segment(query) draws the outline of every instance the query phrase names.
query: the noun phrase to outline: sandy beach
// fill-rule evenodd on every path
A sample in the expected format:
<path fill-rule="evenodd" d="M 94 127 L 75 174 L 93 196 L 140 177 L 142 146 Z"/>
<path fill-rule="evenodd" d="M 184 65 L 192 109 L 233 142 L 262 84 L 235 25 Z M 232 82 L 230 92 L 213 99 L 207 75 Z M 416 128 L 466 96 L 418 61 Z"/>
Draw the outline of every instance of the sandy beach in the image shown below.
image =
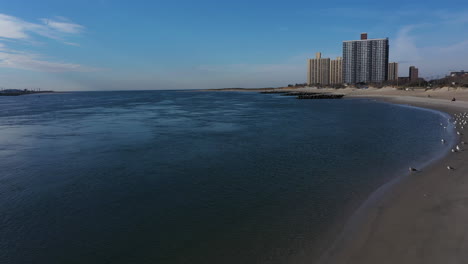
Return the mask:
<path fill-rule="evenodd" d="M 396 264 L 467 263 L 468 256 L 468 145 L 461 145 L 462 141 L 468 141 L 465 134 L 468 129 L 457 129 L 462 133 L 455 142 L 462 147 L 462 151 L 447 154 L 423 168 L 418 172 L 399 178 L 375 191 L 348 221 L 340 235 L 317 262 L 323 264 Z M 349 88 L 341 89 L 318 89 L 314 88 L 284 89 L 283 90 L 343 94 L 347 98 L 367 98 L 437 110 L 453 115 L 468 111 L 468 89 L 446 87 L 432 90 L 420 89 L 399 90 L 391 87 L 378 89 L 374 88 L 364 89 Z M 446 166 L 451 166 L 455 170 L 448 170 Z"/>
<path fill-rule="evenodd" d="M 363 206 L 356 216 L 347 225 L 341 235 L 323 256 L 320 263 L 357 263 L 361 264 L 380 263 L 421 264 L 436 263 L 465 263 L 468 259 L 468 230 L 467 225 L 468 209 L 468 145 L 461 145 L 460 141 L 466 141 L 466 136 L 461 128 L 462 135 L 458 138 L 458 144 L 467 150 L 448 154 L 443 158 L 432 163 L 420 171 L 403 178 L 391 186 L 385 186 L 374 195 L 379 196 L 377 200 Z M 350 97 L 361 98 L 365 97 L 378 99 L 400 104 L 404 104 L 434 109 L 448 113 L 452 115 L 462 112 L 468 111 L 468 91 L 460 89 L 450 89 L 446 88 L 433 91 L 404 91 L 389 88 L 385 89 L 342 89 L 338 91 Z M 452 166 L 455 170 L 448 170 L 446 166 Z M 454 96 L 458 100 L 454 102 L 450 101 Z"/>

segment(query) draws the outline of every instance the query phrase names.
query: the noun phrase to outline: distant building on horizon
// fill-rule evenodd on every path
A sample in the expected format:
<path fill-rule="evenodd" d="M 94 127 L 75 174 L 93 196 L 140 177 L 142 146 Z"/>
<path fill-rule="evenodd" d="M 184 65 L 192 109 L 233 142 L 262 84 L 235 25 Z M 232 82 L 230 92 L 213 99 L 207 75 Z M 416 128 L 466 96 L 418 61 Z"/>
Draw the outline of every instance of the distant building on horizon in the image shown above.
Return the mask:
<path fill-rule="evenodd" d="M 398 63 L 396 62 L 390 62 L 388 66 L 388 80 L 391 81 L 397 81 L 398 79 Z"/>
<path fill-rule="evenodd" d="M 330 58 L 321 58 L 321 53 L 317 51 L 315 59 L 309 59 L 308 61 L 308 65 L 307 84 L 310 85 L 328 85 L 330 82 Z"/>
<path fill-rule="evenodd" d="M 400 85 L 401 85 L 409 83 L 409 77 L 398 77 L 399 86 Z"/>
<path fill-rule="evenodd" d="M 468 71 L 460 70 L 462 71 L 454 72 L 450 72 L 449 77 L 461 77 L 468 76 Z"/>
<path fill-rule="evenodd" d="M 388 38 L 376 39 L 367 39 L 367 33 L 361 33 L 361 40 L 343 41 L 343 79 L 344 83 L 352 84 L 357 83 L 379 83 L 388 80 L 389 44 Z"/>
<path fill-rule="evenodd" d="M 418 68 L 417 68 L 414 66 L 410 66 L 409 69 L 409 82 L 415 82 L 419 81 L 419 73 Z"/>
<path fill-rule="evenodd" d="M 338 57 L 334 60 L 331 60 L 330 63 L 330 74 L 329 83 L 332 84 L 341 84 L 343 83 L 342 68 L 343 62 L 342 57 Z"/>

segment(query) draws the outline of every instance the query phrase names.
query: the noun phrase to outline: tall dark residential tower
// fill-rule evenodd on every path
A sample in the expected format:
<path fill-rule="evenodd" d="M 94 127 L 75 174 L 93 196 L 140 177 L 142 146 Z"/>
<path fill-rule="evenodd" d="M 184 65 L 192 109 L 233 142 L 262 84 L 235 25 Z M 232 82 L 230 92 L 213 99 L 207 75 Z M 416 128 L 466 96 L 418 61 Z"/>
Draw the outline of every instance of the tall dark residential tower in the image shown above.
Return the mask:
<path fill-rule="evenodd" d="M 419 79 L 418 72 L 418 68 L 417 68 L 414 66 L 410 66 L 409 69 L 409 81 L 412 82 L 417 82 Z"/>
<path fill-rule="evenodd" d="M 396 62 L 391 62 L 390 64 L 389 62 L 388 75 L 388 80 L 390 81 L 394 81 L 398 80 L 398 63 Z"/>
<path fill-rule="evenodd" d="M 364 83 L 378 83 L 388 80 L 389 44 L 388 38 L 378 39 L 367 39 L 367 33 L 361 33 L 361 40 L 347 41 L 343 41 L 343 81 L 346 83 L 351 84 L 363 82 Z"/>

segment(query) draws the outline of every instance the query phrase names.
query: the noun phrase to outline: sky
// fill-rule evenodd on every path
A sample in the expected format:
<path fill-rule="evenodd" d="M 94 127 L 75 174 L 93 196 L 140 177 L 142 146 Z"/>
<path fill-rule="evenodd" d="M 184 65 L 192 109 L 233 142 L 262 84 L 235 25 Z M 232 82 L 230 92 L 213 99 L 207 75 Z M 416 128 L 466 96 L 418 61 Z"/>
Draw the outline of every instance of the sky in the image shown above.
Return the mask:
<path fill-rule="evenodd" d="M 306 59 L 314 57 L 315 52 L 322 52 L 322 57 L 341 57 L 342 41 L 358 39 L 361 32 L 368 32 L 370 38 L 390 38 L 390 61 L 400 62 L 399 76 L 407 76 L 410 64 L 418 67 L 421 76 L 430 79 L 443 77 L 451 71 L 468 70 L 468 7 L 464 1 L 375 1 L 315 1 L 291 0 L 287 1 L 241 0 L 232 1 L 214 0 L 123 1 L 119 0 L 0 0 L 0 88 L 37 88 L 61 91 L 80 90 L 129 90 L 246 87 L 273 87 L 306 81 Z"/>

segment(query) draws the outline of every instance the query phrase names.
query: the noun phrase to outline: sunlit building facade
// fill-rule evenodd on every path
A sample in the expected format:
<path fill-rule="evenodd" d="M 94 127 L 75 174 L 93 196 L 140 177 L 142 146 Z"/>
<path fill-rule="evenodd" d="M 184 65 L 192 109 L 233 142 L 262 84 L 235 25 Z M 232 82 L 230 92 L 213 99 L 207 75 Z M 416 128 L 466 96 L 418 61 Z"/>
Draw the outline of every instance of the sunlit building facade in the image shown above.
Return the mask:
<path fill-rule="evenodd" d="M 330 84 L 341 84 L 343 83 L 342 68 L 343 62 L 342 57 L 338 57 L 334 60 L 331 60 L 330 63 Z"/>
<path fill-rule="evenodd" d="M 379 83 L 388 80 L 389 44 L 388 38 L 380 39 L 367 39 L 367 34 L 363 33 L 361 36 L 361 40 L 345 41 L 343 43 L 343 81 L 348 84 L 361 83 Z"/>
<path fill-rule="evenodd" d="M 330 70 L 330 58 L 323 58 L 322 59 L 320 51 L 316 53 L 316 58 L 314 59 L 309 59 L 308 61 L 308 65 L 307 84 L 310 85 L 328 85 L 330 82 L 329 78 Z"/>

